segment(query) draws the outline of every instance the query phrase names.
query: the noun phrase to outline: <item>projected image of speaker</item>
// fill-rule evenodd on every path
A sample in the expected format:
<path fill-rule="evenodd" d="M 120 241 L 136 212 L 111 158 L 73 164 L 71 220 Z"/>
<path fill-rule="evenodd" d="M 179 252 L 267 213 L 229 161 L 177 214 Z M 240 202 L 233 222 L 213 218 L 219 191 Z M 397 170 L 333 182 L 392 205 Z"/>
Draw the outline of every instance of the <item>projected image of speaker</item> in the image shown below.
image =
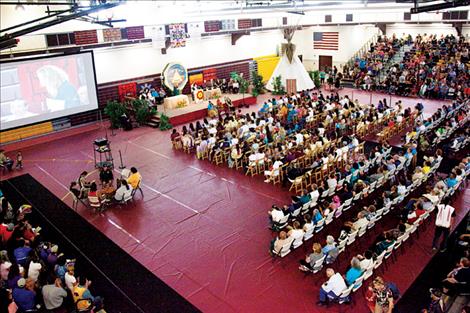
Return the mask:
<path fill-rule="evenodd" d="M 0 129 L 3 130 L 49 120 L 91 110 L 98 108 L 95 73 L 92 52 L 75 54 L 4 62 L 0 63 L 0 102 L 1 124 Z"/>

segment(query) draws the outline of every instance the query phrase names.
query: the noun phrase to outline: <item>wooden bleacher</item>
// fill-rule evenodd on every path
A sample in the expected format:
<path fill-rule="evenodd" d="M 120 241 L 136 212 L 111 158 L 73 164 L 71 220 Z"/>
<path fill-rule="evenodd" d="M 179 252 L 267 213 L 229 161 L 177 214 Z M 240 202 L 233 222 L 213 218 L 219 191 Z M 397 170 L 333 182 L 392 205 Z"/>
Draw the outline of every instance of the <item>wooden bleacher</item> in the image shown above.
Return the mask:
<path fill-rule="evenodd" d="M 53 127 L 52 122 L 46 122 L 28 126 L 19 128 L 11 130 L 4 131 L 0 133 L 0 144 L 3 144 L 24 139 L 30 138 L 36 136 L 41 135 L 52 132 L 54 130 Z"/>

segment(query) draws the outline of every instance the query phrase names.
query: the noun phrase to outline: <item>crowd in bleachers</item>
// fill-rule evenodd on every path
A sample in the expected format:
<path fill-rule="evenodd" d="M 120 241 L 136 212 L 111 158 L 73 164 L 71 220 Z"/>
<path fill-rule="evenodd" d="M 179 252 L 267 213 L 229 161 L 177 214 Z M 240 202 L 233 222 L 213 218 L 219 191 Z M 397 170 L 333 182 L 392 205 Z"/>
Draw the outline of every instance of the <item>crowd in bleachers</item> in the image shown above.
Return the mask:
<path fill-rule="evenodd" d="M 371 43 L 370 48 L 363 56 L 356 57 L 352 65 L 343 67 L 343 77 L 354 81 L 356 86 L 360 87 L 367 90 L 372 89 L 375 85 L 375 81 L 379 74 L 395 55 L 400 48 L 406 43 L 409 43 L 410 39 L 408 36 L 406 39 L 399 39 L 394 35 L 390 38 L 384 36 L 380 36 L 375 44 Z"/>
<path fill-rule="evenodd" d="M 419 35 L 412 41 L 410 36 L 399 40 L 395 37 L 380 39 L 362 58 L 358 58 L 352 67 L 344 66 L 343 71 L 346 78 L 354 80 L 356 87 L 368 90 L 374 90 L 403 96 L 416 95 L 426 98 L 447 99 L 454 99 L 470 92 L 470 75 L 468 71 L 470 59 L 469 52 L 470 45 L 463 36 L 458 38 L 452 35 L 445 36 L 425 35 Z M 411 50 L 404 52 L 404 56 L 401 61 L 387 68 L 382 79 L 378 73 L 384 68 L 383 64 L 405 43 L 412 44 Z"/>
<path fill-rule="evenodd" d="M 469 52 L 469 43 L 465 41 L 464 37 L 457 38 L 451 35 L 439 38 L 435 35 L 427 36 L 418 36 L 415 39 L 412 50 L 405 53 L 403 60 L 399 63 L 394 65 L 388 70 L 386 78 L 379 84 L 378 89 L 389 93 L 401 95 L 418 95 L 421 97 L 443 99 L 453 99 L 457 96 L 461 96 L 469 86 L 469 82 L 470 76 L 468 72 Z"/>
<path fill-rule="evenodd" d="M 40 226 L 33 223 L 31 217 L 33 208 L 28 205 L 12 206 L 0 190 L 0 199 L 1 203 L 0 214 L 0 272 L 1 276 L 0 285 L 0 311 L 12 313 L 41 312 L 52 312 L 56 313 L 69 312 L 97 312 L 104 313 L 103 304 L 103 299 L 93 294 L 89 288 L 91 283 L 85 272 L 75 272 L 81 265 L 62 252 L 66 250 L 54 243 L 54 238 L 47 238 L 42 235 Z"/>

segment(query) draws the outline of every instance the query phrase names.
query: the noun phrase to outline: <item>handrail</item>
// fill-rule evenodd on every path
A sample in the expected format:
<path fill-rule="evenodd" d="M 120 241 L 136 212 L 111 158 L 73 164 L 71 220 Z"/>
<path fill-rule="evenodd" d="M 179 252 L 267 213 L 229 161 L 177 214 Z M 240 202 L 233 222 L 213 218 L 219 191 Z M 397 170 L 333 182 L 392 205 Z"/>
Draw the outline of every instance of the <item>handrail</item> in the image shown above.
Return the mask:
<path fill-rule="evenodd" d="M 380 34 L 377 32 L 365 43 L 364 44 L 359 50 L 355 52 L 351 58 L 346 62 L 346 65 L 350 66 L 353 64 L 354 64 L 356 58 L 363 55 L 368 51 L 371 44 L 375 44 L 377 41 Z"/>

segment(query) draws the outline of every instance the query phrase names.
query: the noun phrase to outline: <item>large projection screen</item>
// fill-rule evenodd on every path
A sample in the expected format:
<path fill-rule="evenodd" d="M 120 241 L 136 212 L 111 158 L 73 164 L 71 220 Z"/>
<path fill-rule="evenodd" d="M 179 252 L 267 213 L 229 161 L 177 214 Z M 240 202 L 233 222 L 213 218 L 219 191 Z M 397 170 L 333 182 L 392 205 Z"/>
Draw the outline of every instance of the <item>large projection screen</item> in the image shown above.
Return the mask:
<path fill-rule="evenodd" d="M 34 123 L 45 121 L 98 108 L 95 73 L 92 52 L 40 58 L 0 63 L 0 92 L 0 130 L 5 130 Z"/>

